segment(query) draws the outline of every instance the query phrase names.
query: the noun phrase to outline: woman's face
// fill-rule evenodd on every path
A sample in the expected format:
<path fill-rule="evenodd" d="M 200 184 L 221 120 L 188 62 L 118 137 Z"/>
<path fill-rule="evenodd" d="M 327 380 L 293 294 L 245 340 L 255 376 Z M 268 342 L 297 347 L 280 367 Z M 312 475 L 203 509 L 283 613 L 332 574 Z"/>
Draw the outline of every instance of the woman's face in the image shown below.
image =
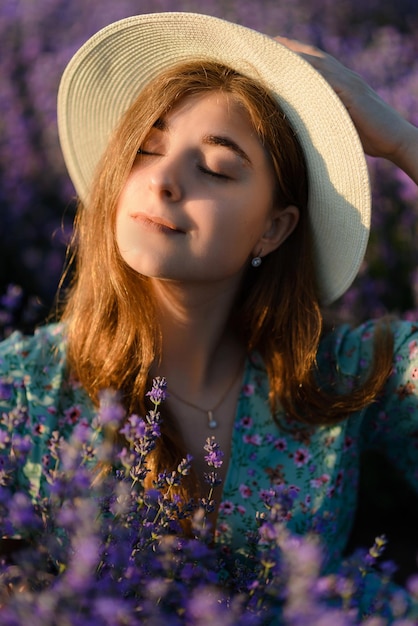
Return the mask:
<path fill-rule="evenodd" d="M 186 98 L 155 125 L 142 145 L 119 199 L 116 220 L 116 235 L 118 247 L 125 262 L 138 273 L 155 278 L 188 282 L 239 279 L 253 256 L 267 254 L 277 247 L 296 225 L 298 215 L 296 207 L 280 209 L 274 206 L 274 192 L 275 180 L 272 166 L 252 126 L 247 112 L 230 96 L 216 91 Z"/>

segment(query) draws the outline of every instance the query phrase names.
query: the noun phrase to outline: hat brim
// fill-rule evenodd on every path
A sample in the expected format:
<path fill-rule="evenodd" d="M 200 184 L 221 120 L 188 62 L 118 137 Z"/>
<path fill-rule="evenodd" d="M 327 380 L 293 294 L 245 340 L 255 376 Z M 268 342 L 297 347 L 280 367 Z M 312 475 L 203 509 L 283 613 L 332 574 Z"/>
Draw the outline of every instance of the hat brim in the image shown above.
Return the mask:
<path fill-rule="evenodd" d="M 117 123 L 144 86 L 166 68 L 179 62 L 195 58 L 217 61 L 260 81 L 272 91 L 296 132 L 306 158 L 309 180 L 309 212 L 313 238 L 316 272 L 322 304 L 329 304 L 345 292 L 357 274 L 367 246 L 370 223 L 371 201 L 367 164 L 357 132 L 343 104 L 323 77 L 299 56 L 269 37 L 252 30 L 214 17 L 198 14 L 177 12 L 137 15 L 114 23 L 98 32 L 81 47 L 69 63 L 62 77 L 58 97 L 58 127 L 61 146 L 70 177 L 81 200 L 85 200 L 99 160 Z"/>

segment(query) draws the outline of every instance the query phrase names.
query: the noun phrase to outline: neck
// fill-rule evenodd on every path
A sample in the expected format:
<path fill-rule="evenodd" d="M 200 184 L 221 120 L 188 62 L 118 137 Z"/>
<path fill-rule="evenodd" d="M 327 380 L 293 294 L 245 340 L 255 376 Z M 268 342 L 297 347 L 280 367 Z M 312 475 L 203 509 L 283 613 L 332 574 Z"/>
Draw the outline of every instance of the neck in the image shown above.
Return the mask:
<path fill-rule="evenodd" d="M 216 384 L 220 375 L 230 375 L 230 370 L 236 370 L 243 357 L 244 349 L 229 327 L 229 319 L 238 286 L 212 285 L 187 285 L 166 281 L 154 281 L 153 286 L 156 298 L 162 335 L 162 354 L 160 363 L 156 364 L 154 373 L 166 376 L 169 385 L 179 393 L 198 394 L 202 390 Z"/>

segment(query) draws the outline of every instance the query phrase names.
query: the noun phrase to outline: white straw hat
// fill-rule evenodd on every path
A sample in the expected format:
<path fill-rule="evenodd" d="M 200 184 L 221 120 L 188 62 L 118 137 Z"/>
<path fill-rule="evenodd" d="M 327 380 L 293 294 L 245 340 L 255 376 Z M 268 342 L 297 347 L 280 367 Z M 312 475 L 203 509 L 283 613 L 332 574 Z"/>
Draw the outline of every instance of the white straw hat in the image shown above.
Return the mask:
<path fill-rule="evenodd" d="M 58 95 L 58 127 L 63 154 L 70 176 L 81 199 L 85 199 L 97 165 L 112 132 L 122 115 L 145 85 L 167 67 L 183 60 L 197 58 L 217 61 L 260 81 L 273 92 L 297 134 L 306 158 L 309 180 L 309 211 L 313 235 L 317 277 L 323 305 L 338 298 L 350 286 L 360 267 L 367 245 L 370 222 L 370 188 L 366 162 L 359 138 L 345 107 L 321 75 L 296 54 L 274 40 L 253 30 L 216 18 L 199 14 L 175 12 L 138 15 L 113 23 L 90 38 L 73 57 L 63 74 Z"/>

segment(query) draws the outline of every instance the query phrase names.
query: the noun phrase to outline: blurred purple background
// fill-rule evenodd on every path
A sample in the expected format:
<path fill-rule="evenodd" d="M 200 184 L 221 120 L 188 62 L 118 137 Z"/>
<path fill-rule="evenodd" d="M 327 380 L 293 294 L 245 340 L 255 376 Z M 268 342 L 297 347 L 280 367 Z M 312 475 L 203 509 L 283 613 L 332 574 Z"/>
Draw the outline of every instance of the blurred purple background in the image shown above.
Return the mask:
<path fill-rule="evenodd" d="M 42 0 L 2 0 L 0 11 L 0 293 L 4 293 L 9 283 L 21 285 L 27 297 L 37 296 L 42 305 L 38 313 L 41 317 L 48 311 L 55 293 L 62 268 L 74 212 L 74 192 L 65 170 L 58 142 L 56 124 L 56 94 L 61 73 L 75 50 L 95 31 L 114 20 L 137 13 L 186 10 L 206 13 L 229 19 L 272 35 L 281 34 L 302 39 L 326 49 L 362 75 L 385 97 L 412 121 L 418 124 L 418 3 L 414 0 L 354 0 L 338 3 L 333 0 L 292 0 L 292 3 L 274 0 L 206 0 L 203 10 L 201 0 Z M 368 254 L 360 275 L 351 289 L 334 307 L 343 318 L 359 320 L 389 311 L 411 316 L 417 307 L 418 277 L 418 250 L 414 244 L 417 230 L 418 196 L 415 186 L 387 163 L 376 163 L 371 160 L 370 167 L 375 189 L 372 237 Z"/>

